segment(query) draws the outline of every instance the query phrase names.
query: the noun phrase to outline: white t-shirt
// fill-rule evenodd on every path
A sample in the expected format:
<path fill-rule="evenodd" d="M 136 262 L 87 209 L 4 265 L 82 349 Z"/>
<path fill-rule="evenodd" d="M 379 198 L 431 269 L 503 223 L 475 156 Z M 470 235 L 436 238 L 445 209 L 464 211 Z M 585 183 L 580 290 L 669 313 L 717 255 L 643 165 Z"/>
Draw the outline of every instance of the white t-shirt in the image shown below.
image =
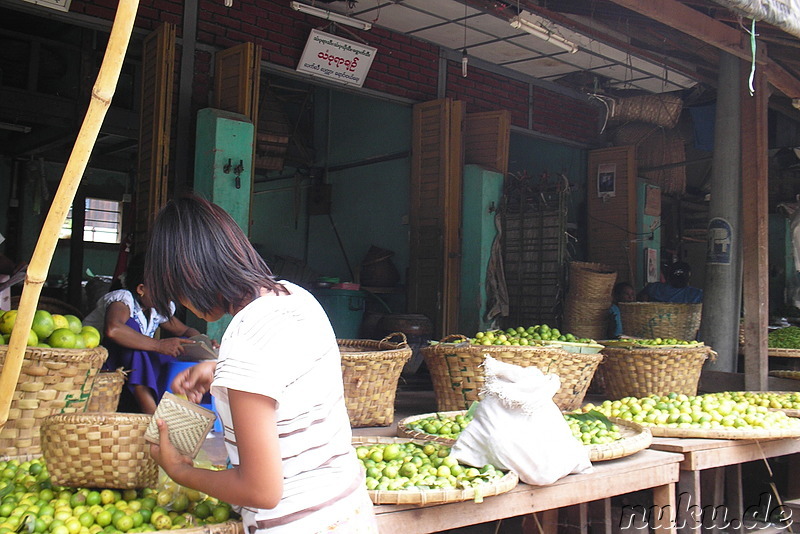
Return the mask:
<path fill-rule="evenodd" d="M 281 282 L 292 294 L 259 297 L 233 317 L 222 338 L 217 366 L 211 390 L 224 428 L 226 448 L 232 465 L 239 465 L 236 436 L 231 424 L 228 388 L 268 396 L 276 401 L 278 430 L 284 477 L 284 495 L 277 507 L 271 510 L 243 508 L 241 512 L 246 532 L 253 526 L 273 534 L 315 533 L 352 512 L 352 497 L 366 491 L 361 467 L 351 443 L 352 432 L 344 400 L 340 353 L 334 332 L 323 309 L 310 293 L 290 282 Z"/>
<path fill-rule="evenodd" d="M 95 309 L 86 316 L 82 322 L 85 325 L 93 326 L 103 333 L 105 328 L 105 317 L 108 306 L 113 302 L 123 302 L 129 308 L 131 317 L 136 321 L 139 326 L 141 333 L 149 337 L 153 337 L 158 327 L 170 319 L 158 313 L 154 309 L 150 309 L 149 317 L 146 316 L 139 303 L 133 297 L 132 293 L 126 289 L 120 289 L 108 293 L 98 300 Z M 170 303 L 170 311 L 172 316 L 175 312 L 175 307 L 174 303 Z"/>

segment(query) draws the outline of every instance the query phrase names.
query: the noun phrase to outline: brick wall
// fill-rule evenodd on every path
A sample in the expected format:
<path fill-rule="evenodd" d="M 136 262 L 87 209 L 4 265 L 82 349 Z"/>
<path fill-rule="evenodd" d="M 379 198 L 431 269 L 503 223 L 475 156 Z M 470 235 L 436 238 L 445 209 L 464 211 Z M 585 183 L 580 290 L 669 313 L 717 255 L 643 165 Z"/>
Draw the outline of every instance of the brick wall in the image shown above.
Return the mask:
<path fill-rule="evenodd" d="M 197 38 L 200 45 L 195 57 L 194 104 L 198 109 L 207 106 L 212 74 L 213 57 L 207 50 L 208 46 L 222 49 L 250 40 L 262 46 L 264 61 L 292 70 L 296 67 L 305 45 L 309 30 L 324 27 L 324 22 L 320 19 L 296 12 L 290 8 L 288 0 L 233 0 L 233 7 L 225 7 L 222 0 L 199 0 Z M 447 61 L 445 96 L 465 101 L 469 112 L 502 109 L 510 109 L 512 125 L 546 134 L 584 143 L 592 143 L 598 139 L 598 109 L 586 102 L 574 99 L 562 94 L 470 66 L 467 78 L 462 78 L 460 62 Z M 421 102 L 437 98 L 439 75 L 439 47 L 374 27 L 368 32 L 353 30 L 353 34 L 378 50 L 364 86 L 368 89 Z M 143 0 L 140 4 L 136 23 L 137 29 L 152 30 L 161 20 L 176 23 L 178 36 L 181 37 L 182 3 L 165 0 Z M 110 0 L 73 0 L 70 11 L 108 19 L 113 18 L 117 2 Z M 342 29 L 339 36 L 356 40 Z"/>

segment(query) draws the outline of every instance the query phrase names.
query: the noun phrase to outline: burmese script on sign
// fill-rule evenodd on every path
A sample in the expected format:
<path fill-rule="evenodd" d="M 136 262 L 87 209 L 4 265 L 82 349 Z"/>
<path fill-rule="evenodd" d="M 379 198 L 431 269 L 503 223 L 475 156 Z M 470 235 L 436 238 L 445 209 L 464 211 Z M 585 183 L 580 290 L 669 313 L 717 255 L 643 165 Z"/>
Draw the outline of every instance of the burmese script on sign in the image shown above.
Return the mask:
<path fill-rule="evenodd" d="M 298 65 L 297 71 L 321 77 L 340 83 L 348 85 L 362 86 L 373 61 L 377 49 L 317 30 L 311 30 L 308 40 Z"/>

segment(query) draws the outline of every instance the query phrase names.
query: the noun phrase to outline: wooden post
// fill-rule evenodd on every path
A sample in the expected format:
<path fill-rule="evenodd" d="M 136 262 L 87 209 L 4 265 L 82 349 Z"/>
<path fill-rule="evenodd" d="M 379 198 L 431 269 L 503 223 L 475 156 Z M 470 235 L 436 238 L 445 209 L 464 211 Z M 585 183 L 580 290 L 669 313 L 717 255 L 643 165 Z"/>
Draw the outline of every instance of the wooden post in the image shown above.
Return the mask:
<path fill-rule="evenodd" d="M 743 284 L 744 334 L 744 368 L 745 390 L 767 390 L 768 371 L 767 338 L 768 322 L 768 169 L 767 120 L 769 93 L 765 72 L 757 67 L 754 79 L 754 95 L 749 95 L 746 66 L 741 77 L 741 133 L 742 203 Z M 759 40 L 758 56 L 766 57 L 766 46 Z"/>
<path fill-rule="evenodd" d="M 7 421 L 11 402 L 24 358 L 26 343 L 43 285 L 45 281 L 58 239 L 59 230 L 63 224 L 83 175 L 103 121 L 115 91 L 135 20 L 139 0 L 120 0 L 104 57 L 92 94 L 90 103 L 74 146 L 30 261 L 18 308 L 18 313 L 0 378 L 0 429 Z"/>

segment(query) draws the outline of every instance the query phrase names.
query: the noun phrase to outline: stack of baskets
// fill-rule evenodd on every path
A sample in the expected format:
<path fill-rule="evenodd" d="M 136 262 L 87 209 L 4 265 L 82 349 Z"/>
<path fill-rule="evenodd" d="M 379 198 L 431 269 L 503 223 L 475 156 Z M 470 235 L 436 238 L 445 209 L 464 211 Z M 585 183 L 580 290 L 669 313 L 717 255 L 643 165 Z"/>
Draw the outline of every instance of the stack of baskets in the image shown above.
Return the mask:
<path fill-rule="evenodd" d="M 346 406 L 352 427 L 386 426 L 391 425 L 394 419 L 394 405 L 399 378 L 404 366 L 413 353 L 403 333 L 393 333 L 379 341 L 362 339 L 338 339 L 341 361 Z"/>
<path fill-rule="evenodd" d="M 612 268 L 598 263 L 576 262 L 571 262 L 569 268 L 568 290 L 564 307 L 564 313 L 563 330 L 572 333 L 577 336 L 595 339 L 604 339 L 608 328 L 609 314 L 609 309 L 612 303 L 612 293 L 617 274 Z"/>
<path fill-rule="evenodd" d="M 99 346 L 92 349 L 66 349 L 27 347 L 8 415 L 8 420 L 0 431 L 0 454 L 9 456 L 36 455 L 40 453 L 40 428 L 43 420 L 53 414 L 81 412 L 85 411 L 96 376 L 108 355 L 106 348 Z M 0 367 L 4 364 L 8 349 L 8 345 L 0 347 Z"/>
<path fill-rule="evenodd" d="M 633 345 L 626 347 L 616 347 L 606 346 L 601 352 L 604 359 L 597 372 L 597 377 L 602 385 L 606 398 L 615 400 L 630 396 L 639 398 L 651 395 L 665 395 L 672 393 L 691 395 L 697 395 L 698 384 L 704 362 L 710 357 L 714 360 L 716 353 L 709 347 L 704 345 L 684 346 L 642 346 Z"/>
<path fill-rule="evenodd" d="M 430 372 L 439 411 L 451 411 L 468 409 L 472 402 L 478 400 L 485 381 L 482 365 L 487 355 L 504 362 L 525 367 L 534 365 L 546 374 L 557 374 L 562 384 L 553 399 L 561 410 L 569 411 L 579 408 L 599 363 L 603 358 L 602 354 L 571 353 L 554 346 L 493 346 L 473 345 L 463 336 L 448 336 L 438 343 L 422 349 L 423 356 Z"/>
<path fill-rule="evenodd" d="M 620 302 L 618 305 L 622 322 L 623 334 L 629 336 L 650 339 L 659 338 L 672 338 L 680 340 L 692 340 L 696 338 L 700 326 L 702 311 L 702 303 L 685 304 L 681 303 L 646 302 Z"/>

